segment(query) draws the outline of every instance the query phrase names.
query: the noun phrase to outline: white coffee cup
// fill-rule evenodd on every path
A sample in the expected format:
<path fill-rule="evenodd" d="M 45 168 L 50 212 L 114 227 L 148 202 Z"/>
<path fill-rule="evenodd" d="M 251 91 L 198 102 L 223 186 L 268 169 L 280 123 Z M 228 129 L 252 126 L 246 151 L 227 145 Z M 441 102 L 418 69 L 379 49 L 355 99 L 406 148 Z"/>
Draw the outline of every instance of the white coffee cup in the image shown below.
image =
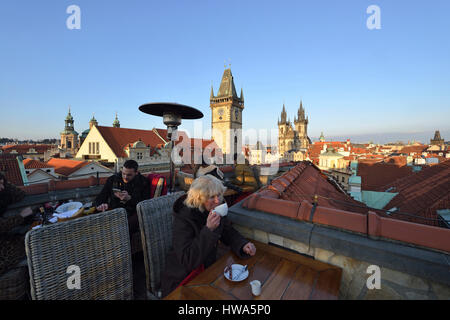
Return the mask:
<path fill-rule="evenodd" d="M 225 201 L 225 203 L 214 208 L 213 211 L 220 215 L 221 217 L 225 217 L 227 215 L 228 209 L 227 203 Z"/>
<path fill-rule="evenodd" d="M 259 296 L 261 293 L 261 282 L 259 280 L 255 280 L 250 282 L 252 293 L 255 296 Z"/>

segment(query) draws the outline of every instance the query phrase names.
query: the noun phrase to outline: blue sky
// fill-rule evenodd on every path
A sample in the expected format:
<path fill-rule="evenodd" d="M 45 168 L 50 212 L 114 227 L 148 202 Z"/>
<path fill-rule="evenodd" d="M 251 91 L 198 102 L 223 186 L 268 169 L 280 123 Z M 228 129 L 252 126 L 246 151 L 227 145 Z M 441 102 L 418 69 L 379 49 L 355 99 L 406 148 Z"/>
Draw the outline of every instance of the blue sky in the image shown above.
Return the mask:
<path fill-rule="evenodd" d="M 203 128 L 209 128 L 211 116 L 209 101 L 211 83 L 217 93 L 225 65 L 230 63 L 238 93 L 243 86 L 245 99 L 243 122 L 244 129 L 275 128 L 284 102 L 292 121 L 302 98 L 310 122 L 308 130 L 311 137 L 319 136 L 322 130 L 327 135 L 346 135 L 388 132 L 444 131 L 450 129 L 450 0 L 414 1 L 355 0 L 337 1 L 211 1 L 156 1 L 46 0 L 40 1 L 6 0 L 0 2 L 0 137 L 35 138 L 59 137 L 70 103 L 75 121 L 75 129 L 80 133 L 87 128 L 93 113 L 101 125 L 111 125 L 117 110 L 122 127 L 146 129 L 163 126 L 161 119 L 143 114 L 137 109 L 141 104 L 154 101 L 172 101 L 196 107 L 204 113 Z M 370 30 L 366 27 L 367 7 L 374 4 L 381 8 L 381 30 Z M 81 8 L 81 30 L 68 30 L 66 8 L 73 3 Z M 193 121 L 184 121 L 182 128 L 193 133 Z"/>

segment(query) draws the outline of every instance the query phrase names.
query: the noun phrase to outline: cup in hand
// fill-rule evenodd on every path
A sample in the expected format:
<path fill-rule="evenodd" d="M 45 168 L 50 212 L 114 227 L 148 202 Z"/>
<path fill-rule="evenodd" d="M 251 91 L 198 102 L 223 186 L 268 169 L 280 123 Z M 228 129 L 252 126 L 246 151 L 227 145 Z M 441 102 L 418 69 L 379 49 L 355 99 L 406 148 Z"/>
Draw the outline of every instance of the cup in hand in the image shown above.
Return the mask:
<path fill-rule="evenodd" d="M 225 201 L 225 203 L 214 208 L 213 211 L 220 215 L 221 217 L 225 217 L 227 215 L 228 209 L 227 203 Z"/>

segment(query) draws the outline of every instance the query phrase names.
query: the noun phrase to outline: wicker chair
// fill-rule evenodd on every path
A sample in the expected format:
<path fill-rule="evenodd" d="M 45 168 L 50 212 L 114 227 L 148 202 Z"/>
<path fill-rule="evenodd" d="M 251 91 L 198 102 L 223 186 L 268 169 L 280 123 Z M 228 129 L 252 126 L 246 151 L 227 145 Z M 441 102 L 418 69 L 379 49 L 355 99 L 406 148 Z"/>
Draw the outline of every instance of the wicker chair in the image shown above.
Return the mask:
<path fill-rule="evenodd" d="M 181 191 L 175 193 L 143 201 L 137 205 L 137 210 L 141 234 L 146 275 L 147 295 L 148 299 L 156 299 L 161 298 L 161 290 L 160 292 L 162 270 L 164 270 L 166 259 L 166 255 L 170 248 L 172 243 L 172 207 L 174 202 L 186 192 Z"/>
<path fill-rule="evenodd" d="M 133 255 L 138 252 L 140 252 L 143 250 L 141 237 L 141 233 L 140 232 L 136 232 L 131 235 L 131 250 Z M 160 197 L 162 194 L 164 189 L 168 188 L 164 186 L 166 182 L 164 177 L 160 177 L 156 185 L 153 197 L 154 198 Z"/>
<path fill-rule="evenodd" d="M 105 212 L 47 226 L 30 231 L 26 234 L 25 242 L 30 278 L 31 296 L 33 300 L 85 300 L 89 299 L 110 300 L 124 300 L 133 298 L 133 279 L 127 217 L 126 209 L 120 208 Z M 76 274 L 68 267 L 73 265 L 78 266 L 80 273 L 80 289 L 68 288 Z"/>

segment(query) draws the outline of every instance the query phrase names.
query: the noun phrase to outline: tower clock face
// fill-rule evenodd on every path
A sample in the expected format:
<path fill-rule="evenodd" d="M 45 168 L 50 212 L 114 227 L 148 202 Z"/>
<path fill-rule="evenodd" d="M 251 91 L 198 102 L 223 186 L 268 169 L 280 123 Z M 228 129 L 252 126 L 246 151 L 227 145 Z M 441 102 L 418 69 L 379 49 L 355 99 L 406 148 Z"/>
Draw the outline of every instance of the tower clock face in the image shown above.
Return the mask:
<path fill-rule="evenodd" d="M 224 109 L 221 108 L 217 110 L 219 111 L 217 112 L 219 117 L 219 120 L 222 120 L 223 118 L 224 113 Z"/>

